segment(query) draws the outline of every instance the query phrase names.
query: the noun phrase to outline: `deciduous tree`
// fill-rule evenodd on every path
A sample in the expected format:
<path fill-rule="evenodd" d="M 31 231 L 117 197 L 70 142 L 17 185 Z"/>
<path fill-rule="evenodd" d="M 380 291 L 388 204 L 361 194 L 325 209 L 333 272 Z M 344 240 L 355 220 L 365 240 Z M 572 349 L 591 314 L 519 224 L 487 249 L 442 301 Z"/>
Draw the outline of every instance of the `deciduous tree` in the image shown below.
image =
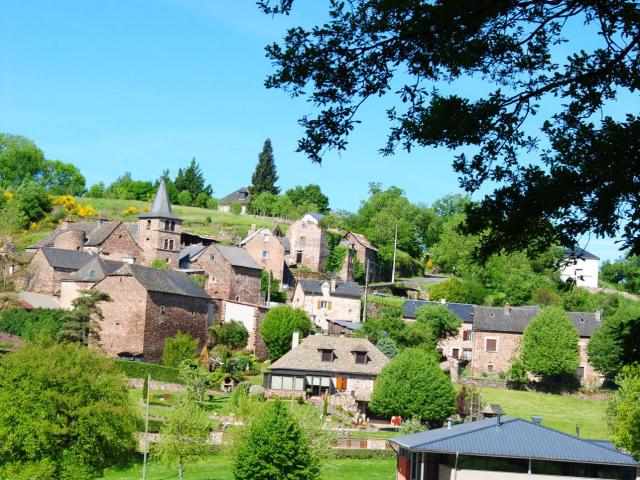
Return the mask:
<path fill-rule="evenodd" d="M 172 338 L 166 338 L 163 351 L 163 365 L 170 367 L 179 367 L 182 362 L 195 359 L 197 355 L 198 340 L 183 332 L 179 332 Z"/>
<path fill-rule="evenodd" d="M 300 309 L 295 309 L 287 305 L 275 307 L 269 310 L 260 325 L 260 333 L 266 344 L 268 355 L 271 360 L 276 360 L 291 349 L 291 345 L 293 332 L 299 332 L 301 337 L 304 337 L 312 331 L 312 325 L 310 320 L 306 313 Z"/>
<path fill-rule="evenodd" d="M 617 391 L 611 399 L 608 408 L 608 414 L 607 418 L 612 440 L 617 447 L 629 451 L 637 460 L 640 459 L 640 365 L 626 366 L 616 381 L 619 387 Z"/>

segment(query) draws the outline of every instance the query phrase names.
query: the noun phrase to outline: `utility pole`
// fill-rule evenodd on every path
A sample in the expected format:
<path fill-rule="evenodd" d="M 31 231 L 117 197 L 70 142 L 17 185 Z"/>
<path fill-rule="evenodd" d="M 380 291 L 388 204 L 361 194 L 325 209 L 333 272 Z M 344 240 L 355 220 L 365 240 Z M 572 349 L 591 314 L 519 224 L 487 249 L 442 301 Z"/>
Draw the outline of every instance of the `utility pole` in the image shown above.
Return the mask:
<path fill-rule="evenodd" d="M 398 225 L 396 224 L 395 228 L 394 243 L 393 264 L 392 268 L 392 272 L 391 283 L 394 284 L 395 282 L 396 261 L 397 251 L 397 237 Z"/>
<path fill-rule="evenodd" d="M 268 307 L 270 303 L 271 293 L 271 270 L 269 270 L 268 273 L 268 284 L 267 301 L 267 305 Z"/>
<path fill-rule="evenodd" d="M 367 259 L 366 265 L 365 282 L 364 303 L 364 305 L 362 313 L 362 322 L 364 323 L 366 319 L 366 315 L 368 296 L 368 292 L 369 272 L 369 268 L 370 260 Z"/>
<path fill-rule="evenodd" d="M 142 480 L 146 480 L 146 472 L 148 452 L 148 434 L 149 412 L 150 397 L 151 383 L 151 377 L 148 373 L 147 380 L 147 391 L 146 406 L 145 421 L 144 444 L 143 461 Z"/>

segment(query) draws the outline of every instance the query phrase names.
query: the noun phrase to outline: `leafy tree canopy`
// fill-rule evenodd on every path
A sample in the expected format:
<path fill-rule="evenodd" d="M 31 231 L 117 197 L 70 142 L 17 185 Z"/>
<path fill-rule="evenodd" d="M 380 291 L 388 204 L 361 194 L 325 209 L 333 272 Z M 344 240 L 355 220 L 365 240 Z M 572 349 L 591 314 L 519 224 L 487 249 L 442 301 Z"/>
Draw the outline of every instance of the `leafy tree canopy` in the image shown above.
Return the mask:
<path fill-rule="evenodd" d="M 316 212 L 324 214 L 329 213 L 329 199 L 326 195 L 322 193 L 320 186 L 316 184 L 310 184 L 305 186 L 297 186 L 286 191 L 285 195 L 291 200 L 292 204 L 297 206 L 311 203 L 317 206 Z"/>
<path fill-rule="evenodd" d="M 293 332 L 298 331 L 300 334 L 301 338 L 307 336 L 312 330 L 312 325 L 310 320 L 306 313 L 300 309 L 295 309 L 289 306 L 284 305 L 270 309 L 265 316 L 260 326 L 260 333 L 267 347 L 268 355 L 271 360 L 276 360 L 290 350 L 291 346 Z"/>
<path fill-rule="evenodd" d="M 634 294 L 640 293 L 640 257 L 636 255 L 631 255 L 613 262 L 607 261 L 603 262 L 600 272 L 600 278 L 605 281 L 613 284 L 617 287 Z"/>
<path fill-rule="evenodd" d="M 607 419 L 613 443 L 619 448 L 624 449 L 631 453 L 636 460 L 640 459 L 640 365 L 634 365 L 625 367 L 616 381 L 619 385 L 619 389 L 609 402 L 607 413 Z"/>
<path fill-rule="evenodd" d="M 440 426 L 447 417 L 456 411 L 455 390 L 449 378 L 442 371 L 439 366 L 436 352 L 420 348 L 408 348 L 397 355 L 384 367 L 376 383 L 370 405 L 371 410 L 386 417 L 399 415 L 406 419 L 415 418 L 432 426 Z"/>
<path fill-rule="evenodd" d="M 522 359 L 527 371 L 545 377 L 558 377 L 574 375 L 579 367 L 579 359 L 578 346 L 579 336 L 576 328 L 564 311 L 556 307 L 546 307 L 529 323 L 524 332 L 522 342 Z"/>
<path fill-rule="evenodd" d="M 252 195 L 258 195 L 263 192 L 268 192 L 278 196 L 280 190 L 276 183 L 278 179 L 277 171 L 274 158 L 272 144 L 270 139 L 266 139 L 264 143 L 263 148 L 259 156 L 255 171 L 252 177 L 252 183 L 249 189 Z"/>
<path fill-rule="evenodd" d="M 190 194 L 190 199 L 189 203 L 180 203 L 184 205 L 191 205 L 191 202 L 195 201 L 201 193 L 205 194 L 207 198 L 212 196 L 213 190 L 211 185 L 207 185 L 200 166 L 193 157 L 188 167 L 179 169 L 175 179 L 173 183 L 177 192 L 182 192 L 186 191 Z"/>
<path fill-rule="evenodd" d="M 46 347 L 28 344 L 10 355 L 5 356 L 0 363 L 0 478 L 74 479 L 85 480 L 98 477 L 106 467 L 126 467 L 135 457 L 137 443 L 135 437 L 137 422 L 136 410 L 130 402 L 129 391 L 125 378 L 112 361 L 94 350 L 71 344 L 57 344 Z"/>
<path fill-rule="evenodd" d="M 66 311 L 62 310 L 46 309 L 40 308 L 29 311 L 19 308 L 10 308 L 2 311 L 0 318 L 0 331 L 12 334 L 32 342 L 49 342 L 54 340 L 66 322 Z"/>
<path fill-rule="evenodd" d="M 232 350 L 239 350 L 246 347 L 249 334 L 245 326 L 240 322 L 234 320 L 234 321 L 219 324 L 209 329 L 210 335 L 215 343 L 225 345 Z"/>
<path fill-rule="evenodd" d="M 198 340 L 183 332 L 179 332 L 172 338 L 166 338 L 163 353 L 163 365 L 170 367 L 179 367 L 182 362 L 195 359 L 197 355 Z"/>
<path fill-rule="evenodd" d="M 14 189 L 18 187 L 24 182 L 30 180 L 39 181 L 43 178 L 46 167 L 46 161 L 43 152 L 36 146 L 34 142 L 22 136 L 0 133 L 0 188 L 5 189 Z"/>
<path fill-rule="evenodd" d="M 53 195 L 66 195 L 79 196 L 84 193 L 86 181 L 80 171 L 75 165 L 58 161 L 47 161 L 45 165 L 45 170 L 43 176 L 43 183 L 48 192 Z"/>
<path fill-rule="evenodd" d="M 147 201 L 152 198 L 154 191 L 154 187 L 151 181 L 133 180 L 130 172 L 125 172 L 125 173 L 112 182 L 104 191 L 104 197 L 118 199 Z"/>
<path fill-rule="evenodd" d="M 91 340 L 95 341 L 99 340 L 100 325 L 96 320 L 102 320 L 103 318 L 100 302 L 109 302 L 113 299 L 106 293 L 95 289 L 84 290 L 83 294 L 72 301 L 73 309 L 66 313 L 65 317 L 66 321 L 62 329 L 58 334 L 61 339 L 72 342 L 78 342 L 84 345 L 88 345 Z"/>
<path fill-rule="evenodd" d="M 445 306 L 439 305 L 425 305 L 417 309 L 416 314 L 416 321 L 409 327 L 409 336 L 416 337 L 412 343 L 417 344 L 424 343 L 429 347 L 435 349 L 438 341 L 449 336 L 454 336 L 458 334 L 461 324 L 461 320 Z"/>
<path fill-rule="evenodd" d="M 468 192 L 476 192 L 488 183 L 495 188 L 479 204 L 468 206 L 467 230 L 484 234 L 480 244 L 485 257 L 503 248 L 510 250 L 545 249 L 555 241 L 570 247 L 584 233 L 614 236 L 619 232 L 624 240 L 622 247 L 640 253 L 637 191 L 640 191 L 636 143 L 640 129 L 640 120 L 628 104 L 628 115 L 615 118 L 607 115 L 607 107 L 620 96 L 636 94 L 640 77 L 640 8 L 635 1 L 594 2 L 520 1 L 503 3 L 398 1 L 378 2 L 359 0 L 351 2 L 330 2 L 329 20 L 322 26 L 289 28 L 282 42 L 266 46 L 267 54 L 276 69 L 266 80 L 266 87 L 283 89 L 294 97 L 303 96 L 318 107 L 318 113 L 299 120 L 306 132 L 297 148 L 318 163 L 325 149 L 346 149 L 348 137 L 359 121 L 358 110 L 368 99 L 395 94 L 397 104 L 386 112 L 392 125 L 382 152 L 389 155 L 399 146 L 409 151 L 414 146 L 450 148 L 456 152 L 454 167 L 459 174 L 461 186 Z M 472 81 L 482 86 L 469 98 L 437 89 L 443 82 Z M 289 13 L 294 0 L 263 0 L 258 3 L 266 13 Z M 586 50 L 581 38 L 588 36 L 596 45 Z M 576 42 L 563 43 L 572 34 Z M 530 163 L 532 156 L 538 157 L 539 163 Z"/>

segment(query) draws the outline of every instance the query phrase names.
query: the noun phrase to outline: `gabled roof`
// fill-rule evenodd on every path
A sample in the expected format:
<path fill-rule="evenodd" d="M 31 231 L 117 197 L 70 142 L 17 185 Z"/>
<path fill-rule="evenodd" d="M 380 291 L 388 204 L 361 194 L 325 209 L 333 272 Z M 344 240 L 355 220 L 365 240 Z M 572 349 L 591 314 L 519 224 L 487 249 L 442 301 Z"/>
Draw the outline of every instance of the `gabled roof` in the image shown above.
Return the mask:
<path fill-rule="evenodd" d="M 523 333 L 526 327 L 540 311 L 540 307 L 535 306 L 527 307 L 486 307 L 476 306 L 474 310 L 474 330 L 481 331 L 488 331 L 510 333 Z M 568 316 L 578 331 L 580 337 L 590 337 L 600 324 L 595 313 L 589 312 L 567 312 Z"/>
<path fill-rule="evenodd" d="M 327 372 L 361 374 L 378 375 L 389 360 L 378 348 L 366 339 L 342 337 L 333 337 L 321 335 L 312 335 L 307 337 L 295 348 L 291 350 L 271 365 L 270 370 L 292 370 L 316 372 Z M 367 364 L 355 364 L 354 351 L 366 351 L 368 358 Z M 335 359 L 331 362 L 323 362 L 320 353 L 322 349 L 333 350 Z"/>
<path fill-rule="evenodd" d="M 265 233 L 273 234 L 272 233 L 267 227 L 261 227 L 256 230 L 248 235 L 238 243 L 242 246 L 244 245 L 260 234 Z"/>
<path fill-rule="evenodd" d="M 158 218 L 180 220 L 172 211 L 164 178 L 162 178 L 152 204 L 152 206 L 149 212 L 139 215 L 139 218 L 145 218 L 149 219 L 154 218 Z"/>
<path fill-rule="evenodd" d="M 239 202 L 242 204 L 249 204 L 250 200 L 250 193 L 248 187 L 242 187 L 227 195 L 218 201 L 221 204 L 228 204 L 234 202 Z"/>
<path fill-rule="evenodd" d="M 222 245 L 219 244 L 214 246 L 228 263 L 236 267 L 241 267 L 259 270 L 262 270 L 262 267 L 256 263 L 244 248 L 239 247 Z"/>
<path fill-rule="evenodd" d="M 172 294 L 205 299 L 211 299 L 211 297 L 188 276 L 184 273 L 171 270 L 161 270 L 133 264 L 124 263 L 119 269 L 109 275 L 112 276 L 134 276 L 139 283 L 149 291 Z"/>
<path fill-rule="evenodd" d="M 359 243 L 364 247 L 367 249 L 369 249 L 377 252 L 378 250 L 377 248 L 373 246 L 369 240 L 363 235 L 359 233 L 353 232 L 346 232 L 348 233 L 344 235 L 346 236 L 344 237 L 351 236 Z"/>
<path fill-rule="evenodd" d="M 327 319 L 328 323 L 337 325 L 350 330 L 355 331 L 353 330 L 358 330 L 362 328 L 362 323 L 358 323 L 349 321 L 341 320 L 333 320 Z"/>
<path fill-rule="evenodd" d="M 113 232 L 118 226 L 121 222 L 106 222 L 98 221 L 95 228 L 90 232 L 88 232 L 86 246 L 97 246 L 102 244 Z"/>
<path fill-rule="evenodd" d="M 131 236 L 133 240 L 137 243 L 139 242 L 139 226 L 138 222 L 123 222 L 124 225 L 127 230 Z"/>
<path fill-rule="evenodd" d="M 96 256 L 76 272 L 69 276 L 62 279 L 61 281 L 78 282 L 83 282 L 96 283 L 102 280 L 107 276 L 112 274 L 125 264 L 122 262 L 102 259 Z"/>
<path fill-rule="evenodd" d="M 582 248 L 578 247 L 573 248 L 565 250 L 565 257 L 589 260 L 599 260 L 599 257 L 589 252 Z"/>
<path fill-rule="evenodd" d="M 474 311 L 475 305 L 471 304 L 453 303 L 449 302 L 445 303 L 431 301 L 411 300 L 406 300 L 403 305 L 403 318 L 415 319 L 417 310 L 424 305 L 443 306 L 456 315 L 463 323 L 473 323 L 474 319 Z"/>
<path fill-rule="evenodd" d="M 58 301 L 54 296 L 40 293 L 25 291 L 18 292 L 18 301 L 28 309 L 34 309 L 38 308 L 47 309 L 60 309 L 62 308 Z"/>
<path fill-rule="evenodd" d="M 325 217 L 325 215 L 320 213 L 314 212 L 309 212 L 305 215 L 309 215 L 319 222 L 320 221 Z"/>
<path fill-rule="evenodd" d="M 207 247 L 202 245 L 191 245 L 183 248 L 179 254 L 179 268 L 185 269 L 189 268 L 189 264 L 199 258 L 201 254 L 205 251 Z"/>
<path fill-rule="evenodd" d="M 291 249 L 291 245 L 290 240 L 286 237 L 285 237 L 280 236 L 276 237 L 280 243 L 281 243 L 285 250 L 286 252 L 287 250 L 290 251 Z"/>
<path fill-rule="evenodd" d="M 464 455 L 478 455 L 492 457 L 532 459 L 566 462 L 628 466 L 639 465 L 632 457 L 618 450 L 611 449 L 592 441 L 582 439 L 518 418 L 501 417 L 500 426 L 495 418 L 457 425 L 389 439 L 392 444 L 415 451 L 443 453 L 456 453 Z"/>
<path fill-rule="evenodd" d="M 46 260 L 52 268 L 57 268 L 71 270 L 77 270 L 96 257 L 89 253 L 80 251 L 60 249 L 45 247 L 41 249 L 41 250 Z"/>
<path fill-rule="evenodd" d="M 337 281 L 335 291 L 329 293 L 332 296 L 339 296 L 356 298 L 360 298 L 362 295 L 362 290 L 359 284 L 355 282 L 341 282 Z M 305 294 L 322 295 L 322 284 L 329 281 L 323 280 L 301 280 L 298 281 L 301 288 Z"/>

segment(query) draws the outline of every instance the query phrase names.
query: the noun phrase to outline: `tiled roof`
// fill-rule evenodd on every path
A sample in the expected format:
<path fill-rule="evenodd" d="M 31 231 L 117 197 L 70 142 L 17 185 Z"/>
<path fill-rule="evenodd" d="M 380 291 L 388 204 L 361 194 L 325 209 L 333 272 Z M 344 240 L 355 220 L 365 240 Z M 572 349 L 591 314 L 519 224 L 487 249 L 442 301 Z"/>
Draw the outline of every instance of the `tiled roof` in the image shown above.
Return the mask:
<path fill-rule="evenodd" d="M 332 296 L 341 296 L 359 298 L 362 296 L 362 290 L 359 284 L 355 282 L 336 282 L 336 286 L 335 291 L 329 293 Z M 325 280 L 299 280 L 299 283 L 304 293 L 309 294 L 322 295 L 322 284 L 326 282 L 330 284 L 330 282 Z"/>
<path fill-rule="evenodd" d="M 123 222 L 124 225 L 135 242 L 138 243 L 139 241 L 139 226 L 138 222 Z"/>
<path fill-rule="evenodd" d="M 72 270 L 77 270 L 96 257 L 89 253 L 80 251 L 60 249 L 45 247 L 40 250 L 51 267 Z"/>
<path fill-rule="evenodd" d="M 403 305 L 403 317 L 411 319 L 415 319 L 417 309 L 425 305 L 443 306 L 453 313 L 465 323 L 473 323 L 474 317 L 474 309 L 475 305 L 471 304 L 453 303 L 449 302 L 445 303 L 429 301 L 413 300 L 406 300 Z"/>
<path fill-rule="evenodd" d="M 529 307 L 486 307 L 476 306 L 474 310 L 474 330 L 481 331 L 487 331 L 511 333 L 523 333 L 527 326 L 540 311 L 540 307 L 535 306 Z M 581 337 L 590 337 L 600 324 L 595 313 L 587 312 L 566 312 Z"/>
<path fill-rule="evenodd" d="M 172 211 L 168 195 L 164 178 L 160 182 L 159 186 L 153 201 L 152 206 L 149 212 L 139 215 L 139 218 L 158 218 L 180 220 Z"/>
<path fill-rule="evenodd" d="M 532 459 L 565 462 L 629 466 L 639 465 L 632 457 L 620 451 L 609 448 L 594 442 L 563 433 L 519 418 L 502 417 L 499 426 L 496 418 L 467 423 L 389 439 L 392 444 L 415 451 L 443 453 L 456 453 L 464 455 L 476 455 L 492 457 Z"/>
<path fill-rule="evenodd" d="M 124 263 L 119 269 L 110 275 L 132 275 L 149 291 L 179 295 L 207 299 L 212 298 L 188 276 L 184 273 L 171 270 L 163 270 L 132 264 Z"/>
<path fill-rule="evenodd" d="M 358 330 L 362 328 L 362 323 L 358 323 L 349 321 L 341 320 L 333 320 L 327 319 L 327 323 L 332 323 L 350 330 Z"/>
<path fill-rule="evenodd" d="M 263 268 L 253 260 L 246 250 L 240 247 L 221 245 L 219 244 L 214 246 L 220 253 L 224 257 L 227 262 L 234 266 L 247 268 L 260 270 Z"/>
<path fill-rule="evenodd" d="M 390 360 L 376 347 L 366 339 L 342 337 L 333 337 L 321 335 L 312 335 L 307 337 L 295 348 L 291 350 L 271 365 L 270 370 L 289 370 L 377 375 Z M 367 364 L 355 364 L 354 351 L 366 351 L 368 356 Z M 333 350 L 335 359 L 331 362 L 322 362 L 320 351 L 324 349 Z"/>
<path fill-rule="evenodd" d="M 239 202 L 242 204 L 249 204 L 250 200 L 250 193 L 248 187 L 242 187 L 237 190 L 227 195 L 218 201 L 221 204 L 228 204 L 234 202 Z"/>
<path fill-rule="evenodd" d="M 569 257 L 573 258 L 589 260 L 599 260 L 599 257 L 589 252 L 582 248 L 578 247 L 573 247 L 575 248 L 565 250 L 565 257 Z"/>

